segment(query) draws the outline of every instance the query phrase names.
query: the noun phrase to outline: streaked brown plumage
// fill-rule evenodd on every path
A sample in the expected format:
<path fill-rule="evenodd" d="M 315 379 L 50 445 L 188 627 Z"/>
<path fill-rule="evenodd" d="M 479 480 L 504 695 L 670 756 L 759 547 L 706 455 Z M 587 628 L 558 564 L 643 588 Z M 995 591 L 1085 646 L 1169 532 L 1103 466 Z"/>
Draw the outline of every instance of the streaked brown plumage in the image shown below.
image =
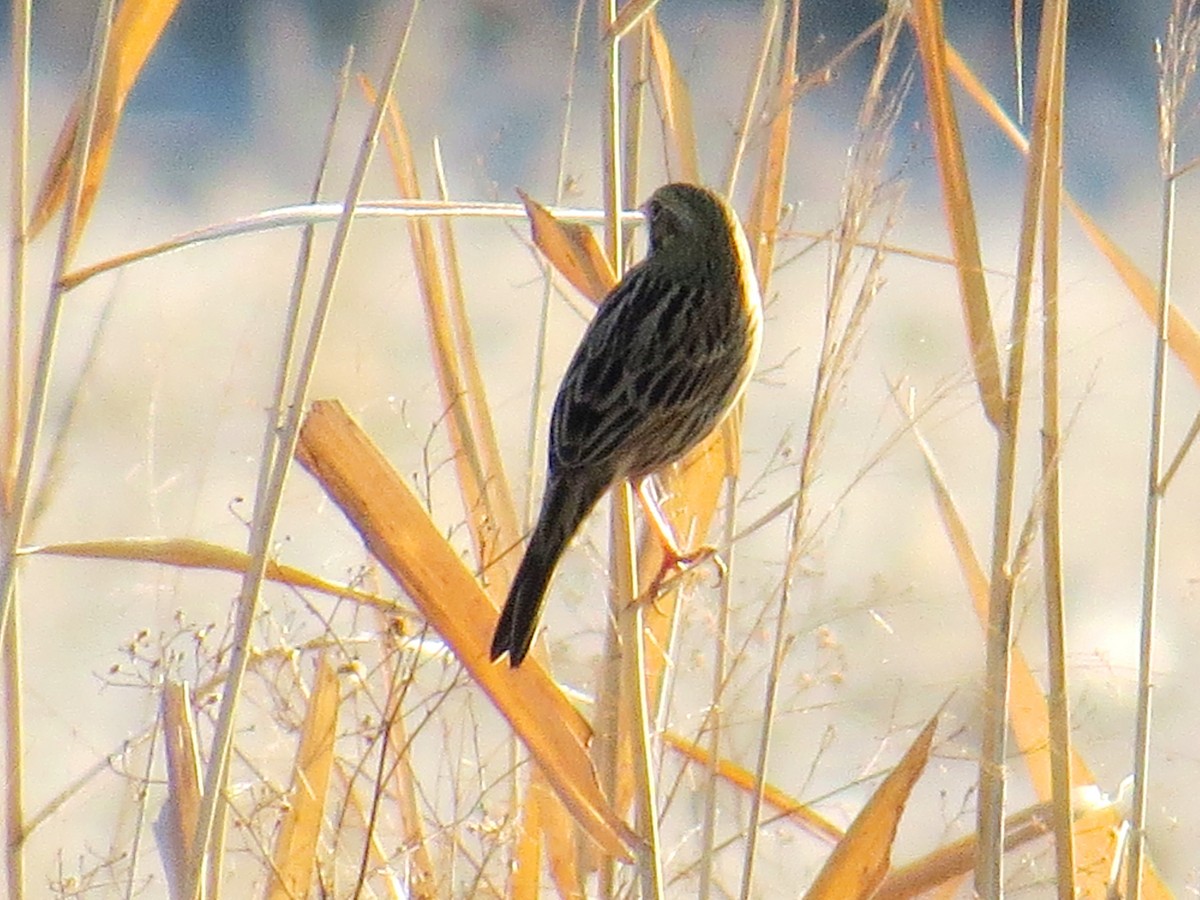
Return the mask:
<path fill-rule="evenodd" d="M 541 511 L 497 626 L 490 653 L 493 660 L 508 652 L 510 665 L 518 667 L 529 651 L 550 577 L 567 544 L 605 490 L 624 479 L 641 480 L 682 457 L 711 432 L 739 399 L 757 362 L 761 332 L 761 303 L 745 237 L 732 209 L 711 191 L 689 184 L 677 183 L 658 188 L 644 208 L 649 224 L 649 251 L 607 297 L 584 334 L 562 382 L 551 417 L 548 476 Z"/>

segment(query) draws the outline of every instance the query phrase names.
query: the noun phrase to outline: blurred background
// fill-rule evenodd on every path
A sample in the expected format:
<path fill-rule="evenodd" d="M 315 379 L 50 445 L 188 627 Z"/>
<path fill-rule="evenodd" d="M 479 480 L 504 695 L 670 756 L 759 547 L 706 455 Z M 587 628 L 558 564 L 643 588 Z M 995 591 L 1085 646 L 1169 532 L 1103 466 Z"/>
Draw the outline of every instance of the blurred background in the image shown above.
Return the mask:
<path fill-rule="evenodd" d="M 814 506 L 819 535 L 792 607 L 792 647 L 772 780 L 846 825 L 869 792 L 856 781 L 894 759 L 909 733 L 949 699 L 944 741 L 900 829 L 898 863 L 972 830 L 984 654 L 981 632 L 934 506 L 913 440 L 887 441 L 901 426 L 888 383 L 937 401 L 923 425 L 984 559 L 989 549 L 996 446 L 971 382 L 955 276 L 948 266 L 894 253 L 825 450 Z M 43 463 L 49 489 L 29 539 L 39 543 L 136 535 L 191 536 L 244 548 L 263 419 L 296 250 L 296 235 L 276 231 L 183 251 L 95 279 L 70 297 L 47 423 L 62 440 Z M 354 67 L 376 78 L 409 6 L 387 2 L 184 0 L 132 93 L 79 262 L 92 262 L 192 229 L 306 199 L 348 44 L 355 45 Z M 1130 771 L 1153 327 L 1070 219 L 1063 236 L 1064 413 L 1072 424 L 1064 454 L 1069 645 L 1076 741 L 1107 793 Z M 397 94 L 431 193 L 433 139 L 439 140 L 453 197 L 515 201 L 515 188 L 553 203 L 564 122 L 571 128 L 564 160 L 568 205 L 596 205 L 600 196 L 596 11 L 583 11 L 572 107 L 567 106 L 576 6 L 570 2 L 454 0 L 418 8 Z M 33 558 L 23 576 L 30 808 L 39 807 L 154 719 L 158 700 L 128 668 L 140 631 L 167 645 L 194 625 L 224 628 L 237 585 L 228 576 Z M 873 42 L 798 99 L 786 195 L 794 205 L 769 302 L 765 356 L 748 400 L 743 522 L 752 521 L 792 491 L 809 407 L 830 250 L 803 237 L 834 225 Z M 404 224 L 365 221 L 356 225 L 312 396 L 340 398 L 415 485 L 446 532 L 461 533 L 461 517 Z M 1155 50 L 1170 4 L 1079 4 L 1071 11 L 1064 184 L 1146 274 L 1157 273 L 1160 211 Z M 1200 679 L 1197 533 L 1200 475 L 1194 456 L 1181 468 L 1168 502 L 1161 586 L 1150 854 L 1180 897 L 1200 893 L 1194 684 Z M 536 440 L 539 494 L 544 422 L 531 437 L 528 422 L 542 286 L 523 223 L 463 222 L 458 229 L 468 303 L 511 480 L 523 498 L 528 441 Z M 658 16 L 692 94 L 705 175 L 722 182 L 763 27 L 759 2 L 662 2 Z M 1008 332 L 1024 160 L 968 100 L 958 97 L 999 334 Z M 31 181 L 34 189 L 85 71 L 95 4 L 40 0 L 34 14 Z M 886 166 L 896 203 L 888 243 L 925 254 L 949 254 L 915 51 L 905 35 L 899 59 L 917 68 Z M 757 617 L 779 586 L 787 524 L 780 518 L 738 545 L 736 623 L 753 659 L 735 693 L 729 755 L 752 764 L 770 636 Z M 557 577 L 546 620 L 559 677 L 587 691 L 602 638 L 605 528 L 597 514 Z M 349 579 L 367 563 L 361 544 L 303 472 L 289 481 L 277 557 L 333 579 Z M 93 867 L 136 826 L 119 795 L 99 782 L 74 803 L 71 831 L 43 830 L 31 841 L 31 884 Z M 1016 105 L 1012 7 L 947 0 L 949 38 L 1010 114 Z M 877 2 L 805 3 L 799 44 L 803 74 L 820 72 L 881 10 Z M 715 590 L 702 584 L 689 604 L 673 715 L 682 728 L 703 713 Z M 792 896 L 796 858 L 815 873 L 821 855 L 781 823 L 767 829 L 775 867 L 759 880 L 762 896 Z M 584 304 L 574 297 L 552 301 L 543 412 L 584 324 Z M 328 197 L 340 197 L 369 108 L 352 83 L 334 151 Z M 1180 206 L 1177 303 L 1196 322 L 1196 207 Z M 1168 453 L 1178 446 L 1198 405 L 1196 387 L 1177 363 L 1170 368 Z M 1039 667 L 1044 656 L 1037 566 L 1019 587 L 1021 645 Z M 1040 875 L 1051 852 L 1043 841 L 1012 866 L 1026 897 L 1050 895 Z M 1024 4 L 1024 103 L 1031 103 L 1040 3 Z M 1032 398 L 1021 486 L 1024 512 L 1036 490 L 1036 397 Z M 54 241 L 46 234 L 33 246 L 30 301 L 44 296 Z M 302 613 L 272 598 L 280 640 L 295 643 L 309 630 Z M 643 197 L 668 176 L 654 127 L 648 130 Z M 395 196 L 387 166 L 377 161 L 366 196 Z M 1193 100 L 1181 160 L 1196 152 Z M 1011 792 L 1014 809 L 1034 800 L 1019 782 Z M 751 182 L 744 175 L 734 197 L 743 211 Z M 163 890 L 151 873 L 146 895 Z"/>

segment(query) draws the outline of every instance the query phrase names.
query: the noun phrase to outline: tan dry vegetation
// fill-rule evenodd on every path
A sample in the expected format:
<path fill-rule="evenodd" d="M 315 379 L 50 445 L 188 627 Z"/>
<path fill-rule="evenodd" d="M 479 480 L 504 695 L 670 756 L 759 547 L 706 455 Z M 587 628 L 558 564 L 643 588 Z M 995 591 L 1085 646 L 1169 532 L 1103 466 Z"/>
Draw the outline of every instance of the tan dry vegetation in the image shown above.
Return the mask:
<path fill-rule="evenodd" d="M 1200 834 L 1197 817 L 1148 776 L 1171 755 L 1156 750 L 1149 711 L 1151 629 L 1133 660 L 1098 690 L 1129 691 L 1139 702 L 1108 732 L 1078 717 L 1111 699 L 1097 693 L 1085 649 L 1072 649 L 1092 584 L 1120 556 L 1145 554 L 1141 613 L 1124 609 L 1124 625 L 1155 622 L 1158 578 L 1177 595 L 1195 560 L 1180 551 L 1175 493 L 1195 494 L 1188 467 L 1200 343 L 1185 309 L 1170 304 L 1172 227 L 1164 228 L 1161 270 L 1147 275 L 1062 186 L 1067 32 L 1065 3 L 1048 2 L 1036 24 L 1037 70 L 1028 74 L 1032 115 L 1022 132 L 947 40 L 936 0 L 894 7 L 847 46 L 817 52 L 800 44 L 802 4 L 764 2 L 760 20 L 689 35 L 695 53 L 722 57 L 724 94 L 691 93 L 695 75 L 652 2 L 626 2 L 596 29 L 575 32 L 594 47 L 563 64 L 569 103 L 555 191 L 521 193 L 522 204 L 462 199 L 434 140 L 397 91 L 412 57 L 435 64 L 420 12 L 388 10 L 385 45 L 342 71 L 310 196 L 131 251 L 85 258 L 126 97 L 175 10 L 175 3 L 102 3 L 89 74 L 43 171 L 29 172 L 27 4 L 17 3 L 2 575 L 8 896 L 942 896 L 1011 890 L 1099 898 L 1116 881 L 1144 897 L 1170 896 L 1154 865 L 1160 808 Z M 555 578 L 545 636 L 520 671 L 486 661 L 496 607 L 503 600 L 537 490 L 546 399 L 590 301 L 599 302 L 636 244 L 636 216 L 620 216 L 666 177 L 706 180 L 739 202 L 768 310 L 768 344 L 758 381 L 741 411 L 663 480 L 666 512 L 693 542 L 714 541 L 730 567 L 714 584 L 702 569 L 670 584 L 654 603 L 631 602 L 660 563 L 655 542 L 638 539 L 626 490 L 614 492 L 608 535 L 597 513 Z M 1174 120 L 1186 109 L 1198 11 L 1177 3 L 1163 44 L 1163 222 L 1192 177 Z M 994 213 L 973 183 L 963 117 L 986 121 L 1024 154 L 1013 159 L 1015 242 L 993 261 L 982 238 Z M 944 217 L 935 249 L 907 237 L 911 152 L 898 148 L 897 124 L 918 109 Z M 848 155 L 815 159 L 808 105 L 847 72 L 863 71 Z M 197 294 L 195 316 L 164 306 L 134 317 L 146 285 L 136 273 L 187 255 L 202 261 L 193 280 L 158 275 L 155 290 Z M 80 447 L 99 409 L 112 445 L 142 447 L 136 464 L 97 479 L 102 487 L 70 493 L 103 441 Z M 590 191 L 600 210 L 573 210 L 567 177 L 580 130 L 600 152 Z M 128 637 L 113 653 L 41 655 L 49 643 L 90 648 L 89 634 L 106 615 L 123 620 Z M 1093 536 L 1098 486 L 1126 485 L 1127 508 L 1103 547 Z M 1107 734 L 1136 764 L 1132 809 L 1099 793 L 1116 787 Z M 1159 338 L 1156 364 L 1104 351 L 1116 330 Z M 506 334 L 533 368 L 533 387 L 502 376 Z M 148 373 L 146 394 L 102 400 L 119 373 Z M 480 309 L 477 295 L 516 283 L 523 306 Z M 1112 286 L 1082 323 L 1076 278 Z M 150 360 L 121 355 L 108 329 L 133 329 Z M 1109 448 L 1154 410 L 1154 432 L 1129 446 Z M 94 316 L 106 323 L 80 348 L 64 339 Z M 381 359 L 427 352 L 401 379 Z M 697 98 L 729 95 L 743 89 L 732 116 Z M 1171 865 L 1176 891 L 1196 884 L 1195 872 Z M 216 325 L 245 316 L 235 347 Z M 795 207 L 809 180 L 825 205 Z M 160 428 L 172 430 L 168 460 L 156 457 Z M 1187 705 L 1163 703 L 1168 721 L 1186 719 Z M 380 294 L 403 294 L 404 310 L 378 305 Z"/>

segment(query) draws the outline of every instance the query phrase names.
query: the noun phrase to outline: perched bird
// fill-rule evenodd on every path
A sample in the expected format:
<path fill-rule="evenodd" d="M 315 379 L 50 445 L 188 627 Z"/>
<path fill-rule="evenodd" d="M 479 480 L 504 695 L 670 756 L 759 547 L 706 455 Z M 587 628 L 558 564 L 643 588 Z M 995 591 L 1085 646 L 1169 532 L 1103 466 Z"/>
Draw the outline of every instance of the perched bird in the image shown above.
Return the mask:
<path fill-rule="evenodd" d="M 511 667 L 519 666 L 530 649 L 550 577 L 568 542 L 605 491 L 625 478 L 634 481 L 668 556 L 663 568 L 692 561 L 675 546 L 668 527 L 646 492 L 648 478 L 695 447 L 721 422 L 743 393 L 758 358 L 761 332 L 761 300 L 744 233 L 730 205 L 709 190 L 684 182 L 661 186 L 643 207 L 649 226 L 649 252 L 608 295 L 587 328 L 562 381 L 551 417 L 547 482 L 538 521 L 512 585 L 491 644 L 492 661 L 507 653 Z"/>

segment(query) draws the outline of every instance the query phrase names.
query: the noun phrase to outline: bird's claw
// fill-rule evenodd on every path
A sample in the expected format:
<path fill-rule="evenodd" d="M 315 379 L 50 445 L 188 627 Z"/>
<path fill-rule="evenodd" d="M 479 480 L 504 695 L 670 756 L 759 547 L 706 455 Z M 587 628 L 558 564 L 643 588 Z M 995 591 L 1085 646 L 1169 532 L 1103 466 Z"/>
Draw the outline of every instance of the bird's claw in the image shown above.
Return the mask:
<path fill-rule="evenodd" d="M 657 601 L 679 578 L 708 561 L 712 561 L 717 573 L 716 585 L 720 586 L 728 575 L 728 567 L 717 551 L 716 546 L 704 545 L 694 550 L 682 553 L 663 547 L 663 558 L 658 572 L 647 588 L 642 594 L 639 602 L 655 604 L 656 612 L 663 613 L 657 606 Z"/>

